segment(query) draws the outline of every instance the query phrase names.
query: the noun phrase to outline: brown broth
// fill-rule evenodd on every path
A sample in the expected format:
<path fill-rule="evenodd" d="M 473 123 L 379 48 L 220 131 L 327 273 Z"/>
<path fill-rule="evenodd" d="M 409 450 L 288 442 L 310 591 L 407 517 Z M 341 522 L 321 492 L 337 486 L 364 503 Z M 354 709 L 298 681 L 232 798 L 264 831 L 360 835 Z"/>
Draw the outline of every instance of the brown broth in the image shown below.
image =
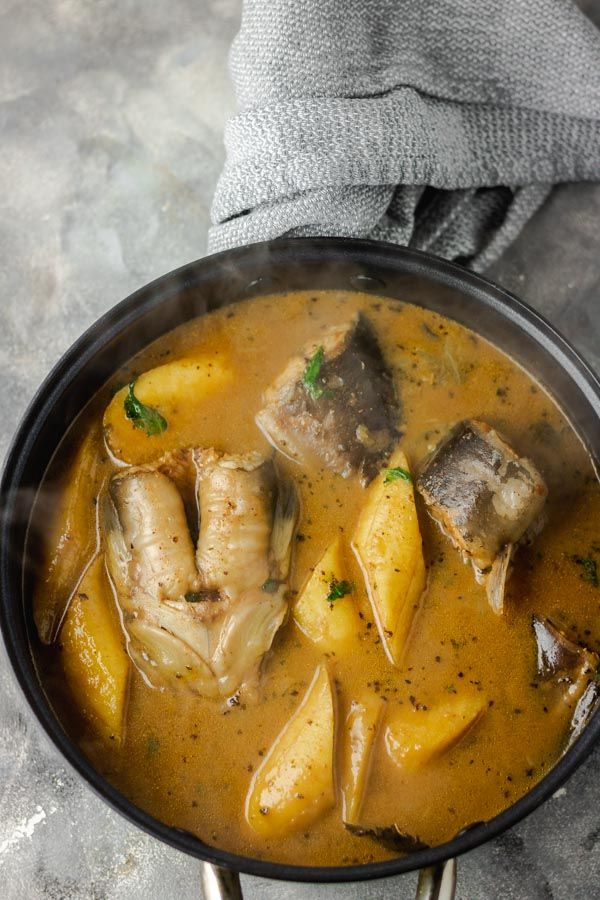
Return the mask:
<path fill-rule="evenodd" d="M 568 719 L 547 711 L 545 692 L 536 683 L 532 612 L 550 616 L 573 638 L 598 651 L 600 591 L 584 579 L 572 556 L 586 553 L 599 536 L 600 491 L 589 458 L 567 420 L 546 392 L 507 356 L 465 328 L 432 312 L 369 295 L 343 292 L 301 293 L 258 298 L 192 321 L 160 339 L 115 377 L 115 384 L 164 361 L 192 353 L 217 353 L 235 372 L 231 384 L 204 402 L 201 414 L 190 418 L 184 402 L 158 443 L 148 440 L 149 456 L 177 446 L 216 446 L 226 451 L 269 450 L 253 421 L 264 389 L 307 341 L 317 339 L 322 329 L 345 320 L 357 309 L 363 309 L 375 326 L 385 356 L 393 369 L 403 409 L 403 449 L 416 467 L 450 425 L 466 417 L 480 417 L 499 429 L 516 449 L 537 462 L 549 486 L 548 525 L 531 547 L 520 550 L 508 590 L 508 611 L 500 618 L 489 609 L 483 590 L 417 501 L 429 575 L 427 595 L 415 623 L 402 670 L 394 669 L 384 655 L 372 621 L 360 571 L 347 545 L 345 558 L 363 619 L 359 656 L 327 660 L 337 691 L 338 722 L 361 690 L 383 694 L 388 705 L 433 704 L 455 693 L 481 693 L 490 706 L 480 723 L 456 747 L 413 774 L 403 776 L 388 758 L 378 737 L 363 818 L 373 823 L 392 824 L 433 844 L 447 840 L 471 822 L 492 818 L 523 795 L 551 768 L 564 747 Z M 164 822 L 190 831 L 230 851 L 290 863 L 330 865 L 373 861 L 393 855 L 372 840 L 350 836 L 341 823 L 339 805 L 308 829 L 279 840 L 260 839 L 244 820 L 244 801 L 253 772 L 299 702 L 322 656 L 290 620 L 280 631 L 264 666 L 262 702 L 232 708 L 187 694 L 150 689 L 133 669 L 124 743 L 100 742 L 73 707 L 55 645 L 40 655 L 48 689 L 63 722 L 102 773 L 129 798 Z M 298 591 L 335 532 L 349 539 L 364 495 L 355 479 L 344 480 L 326 470 L 306 472 L 284 459 L 281 465 L 297 480 L 302 504 L 301 536 L 296 545 L 292 587 Z M 98 452 L 103 461 L 94 490 L 113 468 L 99 441 Z M 96 426 L 103 410 L 99 400 L 88 427 Z"/>

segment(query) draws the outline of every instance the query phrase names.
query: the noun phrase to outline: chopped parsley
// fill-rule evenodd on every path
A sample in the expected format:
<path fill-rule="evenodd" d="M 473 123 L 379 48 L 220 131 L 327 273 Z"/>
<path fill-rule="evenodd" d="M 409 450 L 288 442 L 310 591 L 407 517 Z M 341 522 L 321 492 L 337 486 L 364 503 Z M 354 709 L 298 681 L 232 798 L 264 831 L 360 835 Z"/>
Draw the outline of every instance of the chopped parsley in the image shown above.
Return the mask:
<path fill-rule="evenodd" d="M 395 468 L 389 468 L 385 470 L 384 484 L 388 484 L 401 479 L 410 483 L 412 483 L 413 479 L 410 473 L 406 469 L 399 467 Z"/>
<path fill-rule="evenodd" d="M 327 602 L 332 602 L 343 597 L 352 592 L 353 586 L 348 580 L 341 580 L 339 581 L 334 578 L 329 585 L 330 590 L 326 598 Z"/>
<path fill-rule="evenodd" d="M 325 392 L 325 388 L 317 383 L 324 360 L 324 350 L 323 346 L 319 346 L 312 357 L 308 361 L 304 370 L 302 380 L 308 394 L 313 400 L 317 400 L 321 398 Z"/>
<path fill-rule="evenodd" d="M 206 601 L 215 602 L 221 600 L 221 595 L 218 589 L 204 589 L 199 591 L 189 591 L 184 594 L 185 601 L 189 603 L 198 603 Z"/>
<path fill-rule="evenodd" d="M 598 588 L 600 585 L 600 581 L 598 571 L 597 561 L 591 557 L 584 557 L 574 556 L 573 560 L 577 565 L 581 567 L 581 577 L 588 582 L 594 587 Z"/>
<path fill-rule="evenodd" d="M 164 432 L 168 426 L 166 419 L 154 408 L 143 403 L 134 394 L 135 381 L 128 384 L 128 392 L 124 400 L 124 408 L 125 416 L 132 421 L 133 426 L 144 430 L 147 436 L 152 436 Z"/>
<path fill-rule="evenodd" d="M 271 594 L 276 592 L 280 583 L 274 579 L 268 579 L 262 584 L 261 589 L 262 591 Z"/>

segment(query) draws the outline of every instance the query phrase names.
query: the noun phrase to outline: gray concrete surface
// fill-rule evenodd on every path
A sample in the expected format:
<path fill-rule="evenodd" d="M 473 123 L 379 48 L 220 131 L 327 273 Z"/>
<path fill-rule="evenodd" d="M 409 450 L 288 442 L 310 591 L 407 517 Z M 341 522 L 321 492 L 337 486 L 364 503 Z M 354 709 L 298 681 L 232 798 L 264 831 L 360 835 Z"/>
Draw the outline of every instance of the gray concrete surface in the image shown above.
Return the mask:
<path fill-rule="evenodd" d="M 238 24 L 239 0 L 0 0 L 0 459 L 29 398 L 49 368 L 85 327 L 134 288 L 204 253 L 209 203 L 222 158 L 221 130 L 233 104 L 226 68 L 227 49 Z M 199 863 L 151 840 L 113 813 L 74 776 L 39 731 L 0 654 L 0 896 L 6 900 L 164 900 L 195 900 L 199 895 Z M 463 900 L 592 900 L 600 897 L 600 755 L 597 751 L 559 794 L 520 826 L 460 861 L 458 896 Z M 600 186 L 575 185 L 560 187 L 490 274 L 550 317 L 600 371 Z M 382 882 L 342 887 L 301 886 L 243 879 L 248 900 L 352 898 L 399 900 L 413 896 L 415 878 L 410 876 Z M 600 1 L 588 0 L 585 7 L 599 21 Z"/>

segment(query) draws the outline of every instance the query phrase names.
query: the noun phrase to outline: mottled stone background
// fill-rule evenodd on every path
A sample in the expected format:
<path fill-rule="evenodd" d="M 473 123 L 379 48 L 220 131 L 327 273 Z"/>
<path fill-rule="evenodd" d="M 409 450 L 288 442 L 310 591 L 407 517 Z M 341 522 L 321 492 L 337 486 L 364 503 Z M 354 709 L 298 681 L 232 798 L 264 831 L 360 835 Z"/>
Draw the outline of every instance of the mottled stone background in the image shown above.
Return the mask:
<path fill-rule="evenodd" d="M 209 204 L 222 159 L 221 131 L 234 106 L 226 70 L 227 49 L 239 23 L 239 0 L 0 0 L 0 449 L 0 458 L 35 387 L 70 343 L 102 313 L 141 284 L 205 253 Z M 98 900 L 196 900 L 199 896 L 199 864 L 145 836 L 110 810 L 69 771 L 38 729 L 16 687 L 2 651 L 0 663 L 0 897 L 12 900 L 91 898 Z M 560 793 L 520 826 L 459 862 L 460 900 L 600 899 L 600 755 L 598 751 Z M 574 185 L 559 188 L 491 274 L 546 314 L 600 371 L 600 186 Z M 305 900 L 339 897 L 390 900 L 413 896 L 414 876 L 352 887 L 295 886 L 244 878 L 247 898 Z M 586 10 L 600 22 L 600 0 L 587 0 Z"/>

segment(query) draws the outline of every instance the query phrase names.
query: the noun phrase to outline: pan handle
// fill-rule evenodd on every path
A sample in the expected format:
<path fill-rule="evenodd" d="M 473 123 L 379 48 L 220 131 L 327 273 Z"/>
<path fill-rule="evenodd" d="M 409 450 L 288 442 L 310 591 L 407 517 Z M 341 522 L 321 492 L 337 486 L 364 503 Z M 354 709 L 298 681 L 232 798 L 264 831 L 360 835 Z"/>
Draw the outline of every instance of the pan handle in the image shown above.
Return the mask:
<path fill-rule="evenodd" d="M 437 866 L 421 870 L 419 876 L 416 896 L 416 900 L 454 900 L 456 884 L 456 859 L 451 859 Z M 236 872 L 203 862 L 201 873 L 201 881 L 204 900 L 243 900 L 239 877 Z"/>
<path fill-rule="evenodd" d="M 419 875 L 416 896 L 416 900 L 454 900 L 456 887 L 457 861 L 453 858 L 435 866 L 420 870 Z"/>
<path fill-rule="evenodd" d="M 217 866 L 204 861 L 201 865 L 201 883 L 204 900 L 243 900 L 239 876 L 237 872 Z"/>

